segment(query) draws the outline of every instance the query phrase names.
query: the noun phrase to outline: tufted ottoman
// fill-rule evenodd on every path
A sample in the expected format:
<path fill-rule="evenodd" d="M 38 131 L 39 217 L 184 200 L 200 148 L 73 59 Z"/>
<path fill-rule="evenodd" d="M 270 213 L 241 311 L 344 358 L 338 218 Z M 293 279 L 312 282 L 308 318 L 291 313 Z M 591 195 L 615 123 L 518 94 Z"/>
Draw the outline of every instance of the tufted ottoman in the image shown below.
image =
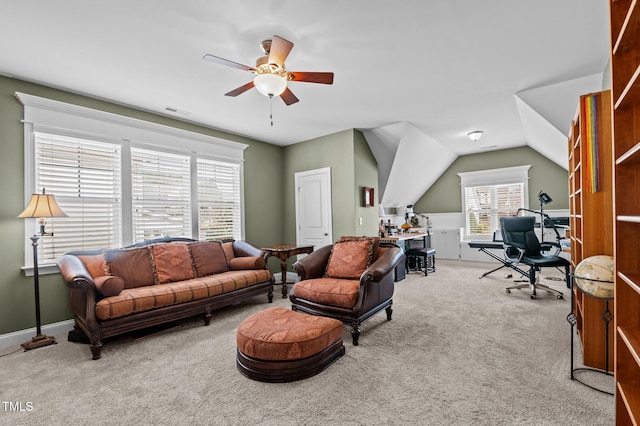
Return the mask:
<path fill-rule="evenodd" d="M 341 321 L 324 317 L 304 314 L 280 307 L 273 307 L 249 316 L 239 325 L 237 333 L 237 367 L 242 374 L 251 379 L 266 382 L 289 382 L 314 376 L 325 369 L 345 353 L 342 339 L 343 333 L 343 325 Z"/>

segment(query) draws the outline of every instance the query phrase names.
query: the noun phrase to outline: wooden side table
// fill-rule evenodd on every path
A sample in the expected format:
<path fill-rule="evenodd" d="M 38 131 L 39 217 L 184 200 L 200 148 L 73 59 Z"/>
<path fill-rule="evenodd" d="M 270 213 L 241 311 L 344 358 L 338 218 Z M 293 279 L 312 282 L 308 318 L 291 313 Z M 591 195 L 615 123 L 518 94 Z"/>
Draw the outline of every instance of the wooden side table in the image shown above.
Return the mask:
<path fill-rule="evenodd" d="M 287 259 L 292 256 L 300 254 L 307 254 L 313 252 L 314 246 L 312 245 L 277 244 L 266 247 L 262 247 L 263 250 L 267 251 L 269 256 L 273 256 L 279 258 L 281 262 L 281 270 L 282 298 L 286 298 L 288 294 L 288 290 L 286 278 L 287 268 Z"/>

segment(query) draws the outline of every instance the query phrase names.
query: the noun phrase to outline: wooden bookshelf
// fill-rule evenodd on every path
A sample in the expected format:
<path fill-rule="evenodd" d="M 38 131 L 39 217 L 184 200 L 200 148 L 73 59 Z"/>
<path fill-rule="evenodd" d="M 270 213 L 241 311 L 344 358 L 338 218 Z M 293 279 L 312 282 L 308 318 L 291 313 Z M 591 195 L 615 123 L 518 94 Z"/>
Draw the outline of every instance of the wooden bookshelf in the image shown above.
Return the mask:
<path fill-rule="evenodd" d="M 611 56 L 612 97 L 613 105 L 614 211 L 614 247 L 616 270 L 614 314 L 615 330 L 616 424 L 623 425 L 640 423 L 640 263 L 638 256 L 640 241 L 640 30 L 640 6 L 637 0 L 610 0 Z"/>
<path fill-rule="evenodd" d="M 585 258 L 596 255 L 613 255 L 613 212 L 612 181 L 611 116 L 611 91 L 605 91 L 581 96 L 576 115 L 572 123 L 568 142 L 569 154 L 569 189 L 570 211 L 571 265 L 572 271 Z M 613 322 L 609 323 L 608 346 L 606 325 L 600 314 L 606 309 L 606 302 L 585 294 L 574 285 L 574 302 L 573 311 L 577 321 L 576 328 L 582 345 L 583 365 L 613 372 L 614 366 L 614 335 Z M 587 142 L 589 127 L 593 122 L 596 128 L 593 134 L 597 140 L 597 149 L 595 153 L 599 165 L 597 174 L 599 186 L 596 190 L 590 182 L 593 168 L 588 158 L 590 154 Z M 590 120 L 587 116 L 590 110 L 595 116 Z M 613 312 L 613 304 L 609 302 L 609 309 Z"/>

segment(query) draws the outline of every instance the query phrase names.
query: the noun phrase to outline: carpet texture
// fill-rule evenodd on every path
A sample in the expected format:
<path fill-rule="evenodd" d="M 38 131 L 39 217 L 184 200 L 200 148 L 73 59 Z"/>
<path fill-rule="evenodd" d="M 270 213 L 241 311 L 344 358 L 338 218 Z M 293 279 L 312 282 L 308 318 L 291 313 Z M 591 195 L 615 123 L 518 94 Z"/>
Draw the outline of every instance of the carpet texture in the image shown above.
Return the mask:
<path fill-rule="evenodd" d="M 609 425 L 614 421 L 614 398 L 595 391 L 569 379 L 570 329 L 565 317 L 570 311 L 569 292 L 562 281 L 545 280 L 547 284 L 566 292 L 564 301 L 540 291 L 537 300 L 530 300 L 527 289 L 506 294 L 504 288 L 512 283 L 501 270 L 482 279 L 477 278 L 495 265 L 491 264 L 438 260 L 436 272 L 427 276 L 413 272 L 395 286 L 393 321 L 387 322 L 384 311 L 363 324 L 359 347 L 352 346 L 348 327 L 344 327 L 346 354 L 318 376 L 287 384 L 268 384 L 250 380 L 238 373 L 235 363 L 237 325 L 251 314 L 272 306 L 291 307 L 288 300 L 276 298 L 270 306 L 262 296 L 216 312 L 209 327 L 204 327 L 201 319 L 189 319 L 164 332 L 136 340 L 125 336 L 105 342 L 101 360 L 92 361 L 88 345 L 67 342 L 65 335 L 57 336 L 59 344 L 24 353 L 20 351 L 0 358 L 1 381 L 0 392 L 0 424 L 23 425 L 136 424 L 177 425 L 418 425 Z M 600 375 L 583 378 L 613 391 L 613 378 Z M 5 402 L 31 403 L 32 410 L 9 411 Z M 542 276 L 561 276 L 554 270 Z M 17 348 L 4 348 L 1 353 L 8 353 Z"/>

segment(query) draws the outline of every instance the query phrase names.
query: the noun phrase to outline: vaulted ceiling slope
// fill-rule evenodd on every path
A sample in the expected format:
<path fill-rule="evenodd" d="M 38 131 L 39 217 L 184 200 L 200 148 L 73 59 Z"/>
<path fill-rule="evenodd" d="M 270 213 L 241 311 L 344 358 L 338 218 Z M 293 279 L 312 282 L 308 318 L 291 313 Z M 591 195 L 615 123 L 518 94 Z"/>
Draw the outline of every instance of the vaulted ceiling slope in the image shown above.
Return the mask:
<path fill-rule="evenodd" d="M 0 2 L 0 74 L 35 82 L 196 123 L 283 146 L 348 129 L 376 130 L 399 123 L 408 123 L 412 133 L 422 132 L 428 146 L 438 143 L 447 154 L 463 155 L 487 149 L 501 149 L 528 144 L 551 158 L 559 137 L 553 129 L 566 132 L 565 117 L 554 118 L 533 100 L 533 90 L 599 74 L 606 69 L 609 48 L 607 0 L 406 0 L 398 3 L 380 0 L 331 0 L 307 2 L 292 0 L 189 0 L 181 2 L 162 0 L 133 2 L 122 0 L 104 2 L 32 0 Z M 285 63 L 289 69 L 304 71 L 331 71 L 336 74 L 332 85 L 292 82 L 288 84 L 300 101 L 288 107 L 279 99 L 273 99 L 273 128 L 269 123 L 270 100 L 253 89 L 233 98 L 223 94 L 252 80 L 248 72 L 201 60 L 208 53 L 251 66 L 262 54 L 259 43 L 275 34 L 295 43 Z M 465 135 L 473 129 L 484 129 L 484 138 L 472 145 Z M 577 99 L 558 99 L 552 92 L 543 94 L 546 99 L 577 106 Z M 393 162 L 400 164 L 404 149 L 397 150 Z"/>
<path fill-rule="evenodd" d="M 363 131 L 369 145 L 378 162 L 380 202 L 384 207 L 402 207 L 416 202 L 430 187 L 460 154 L 418 130 L 408 123 L 397 123 L 391 125 Z M 515 102 L 525 137 L 519 145 L 528 145 L 564 169 L 568 169 L 568 158 L 567 139 L 571 121 L 576 115 L 580 95 L 601 90 L 603 83 L 603 73 L 589 76 L 528 90 L 514 94 Z M 477 142 L 467 141 L 466 144 L 477 145 L 477 150 L 494 150 L 506 148 L 493 145 L 484 144 L 482 139 Z"/>

